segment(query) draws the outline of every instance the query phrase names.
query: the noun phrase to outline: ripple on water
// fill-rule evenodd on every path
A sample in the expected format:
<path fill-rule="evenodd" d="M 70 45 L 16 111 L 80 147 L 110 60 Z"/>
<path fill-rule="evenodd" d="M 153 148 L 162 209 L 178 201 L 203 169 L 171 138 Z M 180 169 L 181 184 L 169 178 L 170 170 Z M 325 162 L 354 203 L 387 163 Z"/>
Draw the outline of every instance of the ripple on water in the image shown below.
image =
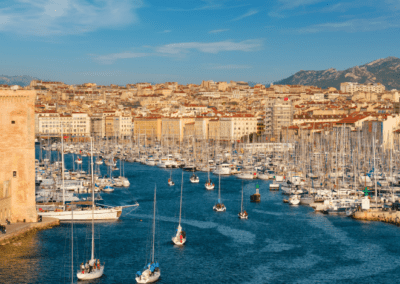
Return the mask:
<path fill-rule="evenodd" d="M 291 250 L 300 247 L 299 245 L 289 244 L 274 240 L 270 239 L 266 239 L 265 241 L 267 244 L 268 245 L 261 249 L 261 252 L 270 252 L 275 253 Z"/>

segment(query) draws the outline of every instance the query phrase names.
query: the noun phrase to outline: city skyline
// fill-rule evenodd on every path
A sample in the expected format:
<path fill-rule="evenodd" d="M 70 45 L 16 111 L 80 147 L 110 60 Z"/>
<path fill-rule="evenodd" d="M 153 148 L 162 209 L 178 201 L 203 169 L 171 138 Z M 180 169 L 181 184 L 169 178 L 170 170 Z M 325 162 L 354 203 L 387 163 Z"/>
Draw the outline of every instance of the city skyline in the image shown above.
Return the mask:
<path fill-rule="evenodd" d="M 396 47 L 400 43 L 395 35 L 400 25 L 398 18 L 400 3 L 389 0 L 378 3 L 370 1 L 343 1 L 333 4 L 327 1 L 311 0 L 288 1 L 284 0 L 274 1 L 268 6 L 260 1 L 199 1 L 195 3 L 176 1 L 169 5 L 159 1 L 122 1 L 115 3 L 108 1 L 47 1 L 35 2 L 30 0 L 4 4 L 0 9 L 0 33 L 8 44 L 1 47 L 2 53 L 7 55 L 2 61 L 0 73 L 6 75 L 27 75 L 45 80 L 63 81 L 68 84 L 78 84 L 89 82 L 106 85 L 112 83 L 121 85 L 143 81 L 156 82 L 176 81 L 182 84 L 199 83 L 203 80 L 227 81 L 232 80 L 251 81 L 266 84 L 285 78 L 300 70 L 322 70 L 332 67 L 340 70 L 390 56 L 399 56 Z"/>

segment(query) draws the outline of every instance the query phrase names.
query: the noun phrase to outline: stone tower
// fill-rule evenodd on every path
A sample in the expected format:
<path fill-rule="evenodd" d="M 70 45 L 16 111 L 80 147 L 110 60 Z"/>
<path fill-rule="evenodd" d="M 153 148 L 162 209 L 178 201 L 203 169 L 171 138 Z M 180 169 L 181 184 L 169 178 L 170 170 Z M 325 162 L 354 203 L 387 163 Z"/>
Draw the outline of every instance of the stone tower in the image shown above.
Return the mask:
<path fill-rule="evenodd" d="M 26 90 L 0 90 L 0 106 L 1 110 L 0 115 L 0 222 L 4 222 L 7 217 L 12 222 L 24 221 L 29 222 L 36 222 L 37 218 L 35 203 L 35 119 L 34 110 L 36 91 Z"/>

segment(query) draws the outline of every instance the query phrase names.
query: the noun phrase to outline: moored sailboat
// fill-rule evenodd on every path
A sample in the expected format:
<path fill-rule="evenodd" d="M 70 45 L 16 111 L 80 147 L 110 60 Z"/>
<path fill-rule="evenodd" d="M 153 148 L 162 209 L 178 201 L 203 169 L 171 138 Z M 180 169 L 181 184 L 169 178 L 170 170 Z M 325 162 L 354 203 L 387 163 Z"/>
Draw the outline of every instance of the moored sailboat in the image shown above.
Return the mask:
<path fill-rule="evenodd" d="M 243 181 L 242 183 L 242 189 L 241 204 L 241 210 L 238 214 L 239 218 L 242 219 L 248 219 L 248 213 L 244 210 L 243 209 Z"/>
<path fill-rule="evenodd" d="M 182 178 L 181 191 L 180 202 L 180 206 L 179 221 L 176 235 L 173 237 L 172 238 L 172 242 L 176 245 L 181 245 L 185 244 L 186 240 L 186 232 L 182 230 L 181 223 L 182 202 L 183 186 L 183 170 L 182 172 Z"/>
<path fill-rule="evenodd" d="M 94 253 L 95 247 L 95 243 L 94 238 L 95 240 L 94 231 L 94 207 L 95 209 L 94 200 L 95 200 L 94 195 L 93 171 L 93 155 L 91 155 L 91 169 L 92 181 L 91 185 L 92 187 L 92 229 L 91 252 L 91 259 L 86 262 L 89 266 L 89 270 L 88 271 L 82 270 L 82 266 L 80 271 L 78 271 L 77 276 L 78 280 L 90 280 L 99 278 L 103 275 L 104 269 L 104 262 L 102 266 L 99 259 L 96 260 L 94 256 L 95 252 Z M 73 217 L 73 210 L 72 212 L 71 211 Z"/>
<path fill-rule="evenodd" d="M 218 198 L 218 202 L 215 206 L 214 204 L 213 210 L 218 211 L 216 212 L 221 212 L 226 211 L 226 208 L 224 204 L 222 202 L 221 204 L 221 199 L 220 188 L 221 190 L 220 181 L 220 174 L 219 176 L 219 181 Z"/>
<path fill-rule="evenodd" d="M 155 251 L 155 226 L 156 204 L 156 187 L 155 185 L 154 196 L 154 207 L 153 228 L 152 248 L 151 263 L 148 263 L 143 269 L 143 271 L 138 271 L 136 274 L 136 278 L 135 278 L 137 283 L 150 283 L 154 282 L 158 280 L 161 274 L 160 272 L 159 263 L 155 261 L 154 255 Z"/>

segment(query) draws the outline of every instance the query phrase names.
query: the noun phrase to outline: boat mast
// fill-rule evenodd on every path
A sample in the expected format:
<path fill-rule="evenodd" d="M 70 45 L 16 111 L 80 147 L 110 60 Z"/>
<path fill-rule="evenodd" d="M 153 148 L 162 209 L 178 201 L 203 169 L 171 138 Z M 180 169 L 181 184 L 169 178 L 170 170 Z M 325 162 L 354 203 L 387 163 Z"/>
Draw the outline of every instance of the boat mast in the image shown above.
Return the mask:
<path fill-rule="evenodd" d="M 91 177 L 91 181 L 92 199 L 92 243 L 91 260 L 95 259 L 94 258 L 94 209 L 95 205 L 94 200 L 94 184 L 93 165 L 93 151 L 92 136 L 91 139 Z"/>
<path fill-rule="evenodd" d="M 74 276 L 74 270 L 73 253 L 73 211 L 71 207 L 71 217 L 72 215 L 71 220 L 72 218 L 71 223 L 71 238 L 72 242 L 71 247 L 71 263 L 72 261 L 71 268 L 71 283 L 73 284 Z"/>
<path fill-rule="evenodd" d="M 242 192 L 241 205 L 241 213 L 243 213 L 243 179 L 242 181 Z"/>
<path fill-rule="evenodd" d="M 373 153 L 374 165 L 373 163 L 374 169 L 374 175 L 375 191 L 375 203 L 377 203 L 377 190 L 376 173 L 375 156 L 375 134 L 373 137 Z"/>
<path fill-rule="evenodd" d="M 155 240 L 155 223 L 156 207 L 156 186 L 155 184 L 154 197 L 154 210 L 153 227 L 153 236 L 152 253 L 152 261 L 154 264 L 154 256 Z"/>
<path fill-rule="evenodd" d="M 218 203 L 221 203 L 220 198 L 220 170 L 219 173 L 219 183 L 218 198 Z M 221 165 L 221 170 L 222 168 L 222 163 Z"/>
<path fill-rule="evenodd" d="M 393 137 L 391 137 L 391 141 L 390 154 L 390 178 L 391 184 L 390 184 L 392 191 L 392 202 L 394 202 L 394 198 L 393 185 L 393 170 L 392 161 L 393 145 Z"/>
<path fill-rule="evenodd" d="M 181 219 L 182 203 L 182 199 L 183 187 L 183 172 L 182 170 L 182 175 L 181 190 L 180 205 L 180 210 L 179 221 L 179 225 L 180 227 Z"/>
<path fill-rule="evenodd" d="M 61 146 L 62 156 L 62 168 L 61 166 L 62 174 L 62 179 L 63 195 L 63 202 L 62 207 L 63 205 L 63 210 L 65 210 L 65 194 L 64 177 L 64 156 L 63 139 L 63 128 L 61 125 L 61 140 L 62 148 Z"/>

